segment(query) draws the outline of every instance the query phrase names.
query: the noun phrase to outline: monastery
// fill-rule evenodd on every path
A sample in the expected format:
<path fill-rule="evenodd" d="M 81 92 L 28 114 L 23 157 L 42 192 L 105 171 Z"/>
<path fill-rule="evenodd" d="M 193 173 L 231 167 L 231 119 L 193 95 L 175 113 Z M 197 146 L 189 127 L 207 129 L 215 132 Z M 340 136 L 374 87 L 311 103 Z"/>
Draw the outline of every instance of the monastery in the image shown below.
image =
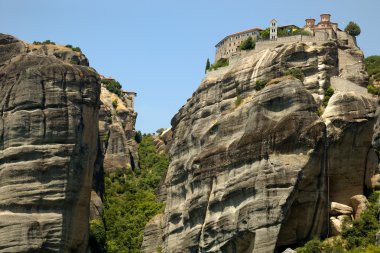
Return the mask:
<path fill-rule="evenodd" d="M 222 58 L 229 58 L 234 55 L 239 51 L 239 45 L 250 36 L 255 40 L 257 45 L 268 43 L 266 42 L 277 42 L 281 43 L 298 41 L 302 39 L 320 41 L 335 40 L 337 37 L 337 32 L 340 31 L 337 23 L 331 22 L 331 14 L 320 14 L 320 21 L 317 25 L 315 19 L 311 18 L 306 19 L 306 23 L 304 27 L 299 27 L 295 25 L 290 25 L 278 26 L 278 21 L 274 19 L 270 21 L 269 32 L 269 36 L 265 38 L 263 36 L 264 29 L 258 28 L 253 28 L 235 33 L 227 36 L 224 38 L 216 45 L 215 62 Z"/>

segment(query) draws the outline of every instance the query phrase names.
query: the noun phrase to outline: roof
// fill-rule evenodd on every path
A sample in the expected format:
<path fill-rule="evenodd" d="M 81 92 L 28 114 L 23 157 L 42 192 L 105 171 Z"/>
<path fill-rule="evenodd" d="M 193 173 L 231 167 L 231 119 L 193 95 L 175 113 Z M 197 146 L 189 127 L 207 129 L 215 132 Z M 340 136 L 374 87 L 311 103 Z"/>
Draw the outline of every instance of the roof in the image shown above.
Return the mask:
<path fill-rule="evenodd" d="M 278 28 L 282 28 L 291 27 L 301 28 L 296 25 L 289 24 L 289 25 L 278 26 Z"/>
<path fill-rule="evenodd" d="M 219 42 L 215 45 L 217 46 L 222 42 L 228 38 L 238 35 L 254 31 L 262 31 L 263 29 L 256 27 L 255 28 L 251 28 L 246 30 L 240 31 L 229 35 L 225 37 Z"/>
<path fill-rule="evenodd" d="M 136 96 L 138 94 L 135 92 L 131 91 L 127 91 L 123 90 L 122 93 L 128 94 L 132 94 Z"/>

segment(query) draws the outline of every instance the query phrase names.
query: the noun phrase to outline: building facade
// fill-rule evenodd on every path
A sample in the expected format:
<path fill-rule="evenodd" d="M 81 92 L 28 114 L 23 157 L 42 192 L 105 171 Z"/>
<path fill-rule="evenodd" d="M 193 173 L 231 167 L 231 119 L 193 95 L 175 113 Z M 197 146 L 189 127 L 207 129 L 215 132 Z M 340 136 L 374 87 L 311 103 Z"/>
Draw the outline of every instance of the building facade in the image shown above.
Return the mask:
<path fill-rule="evenodd" d="M 278 36 L 278 33 L 277 20 L 273 19 L 270 22 L 270 35 L 269 39 L 272 40 L 277 40 Z"/>
<path fill-rule="evenodd" d="M 337 37 L 337 31 L 339 30 L 338 25 L 337 23 L 331 22 L 331 15 L 329 14 L 322 14 L 320 15 L 321 21 L 317 24 L 315 24 L 316 20 L 312 18 L 306 19 L 306 23 L 304 27 L 304 30 L 309 32 L 313 35 L 311 36 L 321 37 L 325 37 L 329 39 L 336 39 Z"/>
<path fill-rule="evenodd" d="M 243 31 L 229 35 L 224 38 L 216 45 L 215 62 L 222 58 L 229 58 L 238 52 L 240 44 L 249 37 L 251 37 L 256 41 L 264 43 L 263 41 L 267 40 L 272 41 L 276 41 L 280 38 L 286 40 L 283 36 L 296 35 L 291 31 L 299 30 L 308 31 L 315 39 L 319 41 L 326 40 L 332 40 L 337 39 L 337 31 L 340 31 L 337 23 L 331 22 L 331 14 L 320 14 L 321 20 L 317 25 L 316 20 L 312 18 L 306 19 L 306 23 L 303 28 L 293 25 L 278 26 L 278 22 L 274 19 L 270 21 L 269 32 L 269 37 L 265 38 L 261 38 L 261 32 L 264 29 L 258 28 L 254 28 Z"/>
<path fill-rule="evenodd" d="M 222 58 L 228 58 L 239 50 L 238 48 L 242 42 L 248 38 L 248 37 L 252 37 L 254 40 L 258 40 L 260 36 L 260 31 L 262 31 L 262 29 L 258 28 L 253 28 L 251 29 L 232 34 L 228 36 L 227 36 L 216 45 L 216 49 L 215 62 Z"/>

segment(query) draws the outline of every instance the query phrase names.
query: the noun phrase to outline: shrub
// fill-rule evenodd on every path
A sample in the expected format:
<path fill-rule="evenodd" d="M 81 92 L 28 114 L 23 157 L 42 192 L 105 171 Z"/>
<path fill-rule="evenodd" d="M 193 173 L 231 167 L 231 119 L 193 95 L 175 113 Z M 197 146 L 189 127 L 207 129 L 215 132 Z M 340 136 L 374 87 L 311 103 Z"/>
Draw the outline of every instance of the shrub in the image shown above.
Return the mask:
<path fill-rule="evenodd" d="M 356 23 L 352 21 L 346 26 L 345 31 L 346 32 L 351 35 L 353 36 L 357 36 L 360 35 L 361 31 L 361 29 L 357 23 L 356 25 Z"/>
<path fill-rule="evenodd" d="M 380 90 L 379 88 L 374 86 L 375 85 L 368 85 L 367 88 L 367 92 L 374 95 L 379 95 Z"/>
<path fill-rule="evenodd" d="M 260 34 L 261 38 L 264 39 L 268 39 L 270 36 L 270 28 L 266 28 L 266 29 L 261 31 Z"/>
<path fill-rule="evenodd" d="M 50 45 L 55 45 L 55 43 L 49 40 L 46 40 L 42 42 L 36 41 L 33 42 L 34 45 L 47 45 L 52 44 Z"/>
<path fill-rule="evenodd" d="M 318 116 L 322 116 L 324 111 L 323 107 L 318 107 L 318 110 L 317 108 L 316 112 Z"/>
<path fill-rule="evenodd" d="M 324 107 L 326 107 L 328 103 L 330 98 L 331 98 L 334 93 L 334 91 L 330 86 L 325 92 L 324 96 L 323 103 L 322 103 Z"/>
<path fill-rule="evenodd" d="M 100 219 L 95 219 L 90 221 L 90 226 L 89 241 L 89 245 L 94 252 L 103 252 L 105 251 L 106 239 L 106 231 L 102 220 Z"/>
<path fill-rule="evenodd" d="M 116 99 L 115 98 L 112 102 L 112 106 L 116 109 L 118 105 L 118 100 Z"/>
<path fill-rule="evenodd" d="M 103 138 L 103 142 L 107 142 L 109 139 L 109 135 L 110 134 L 106 133 Z"/>
<path fill-rule="evenodd" d="M 252 37 L 249 37 L 241 43 L 238 48 L 241 50 L 250 50 L 255 49 L 256 43 L 253 39 Z"/>
<path fill-rule="evenodd" d="M 106 89 L 115 94 L 121 97 L 122 93 L 121 87 L 122 88 L 121 84 L 119 82 L 112 80 L 102 80 L 102 83 L 105 84 Z"/>
<path fill-rule="evenodd" d="M 81 54 L 82 51 L 80 47 L 75 47 L 71 49 L 76 52 L 80 52 Z"/>
<path fill-rule="evenodd" d="M 262 89 L 266 86 L 267 82 L 268 81 L 262 80 L 257 80 L 255 84 L 255 90 L 258 91 Z"/>
<path fill-rule="evenodd" d="M 135 135 L 135 140 L 137 143 L 141 143 L 143 136 L 142 138 L 142 134 L 141 131 L 137 131 Z"/>
<path fill-rule="evenodd" d="M 221 67 L 224 67 L 229 65 L 229 60 L 225 58 L 222 58 L 220 59 L 215 63 L 213 65 L 212 64 L 210 68 L 212 71 L 212 69 L 216 70 Z"/>
<path fill-rule="evenodd" d="M 235 106 L 237 107 L 241 104 L 243 100 L 241 96 L 237 96 L 235 102 Z"/>
<path fill-rule="evenodd" d="M 294 69 L 290 69 L 285 72 L 284 75 L 289 75 L 294 77 L 298 79 L 303 82 L 305 77 L 304 78 L 304 74 L 301 69 L 297 68 L 292 68 Z"/>
<path fill-rule="evenodd" d="M 380 56 L 369 56 L 371 57 L 367 57 L 365 60 L 366 69 L 368 73 L 374 80 L 379 81 L 380 81 Z"/>

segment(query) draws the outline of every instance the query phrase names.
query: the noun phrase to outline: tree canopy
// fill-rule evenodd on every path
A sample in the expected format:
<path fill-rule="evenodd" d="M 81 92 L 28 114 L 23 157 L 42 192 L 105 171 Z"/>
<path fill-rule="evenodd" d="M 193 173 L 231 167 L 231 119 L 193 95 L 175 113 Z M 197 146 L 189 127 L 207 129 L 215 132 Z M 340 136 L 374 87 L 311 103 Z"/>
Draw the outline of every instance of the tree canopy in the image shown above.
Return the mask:
<path fill-rule="evenodd" d="M 345 31 L 346 32 L 351 35 L 353 36 L 357 36 L 360 35 L 361 31 L 361 30 L 360 26 L 356 23 L 352 21 L 346 26 Z"/>

